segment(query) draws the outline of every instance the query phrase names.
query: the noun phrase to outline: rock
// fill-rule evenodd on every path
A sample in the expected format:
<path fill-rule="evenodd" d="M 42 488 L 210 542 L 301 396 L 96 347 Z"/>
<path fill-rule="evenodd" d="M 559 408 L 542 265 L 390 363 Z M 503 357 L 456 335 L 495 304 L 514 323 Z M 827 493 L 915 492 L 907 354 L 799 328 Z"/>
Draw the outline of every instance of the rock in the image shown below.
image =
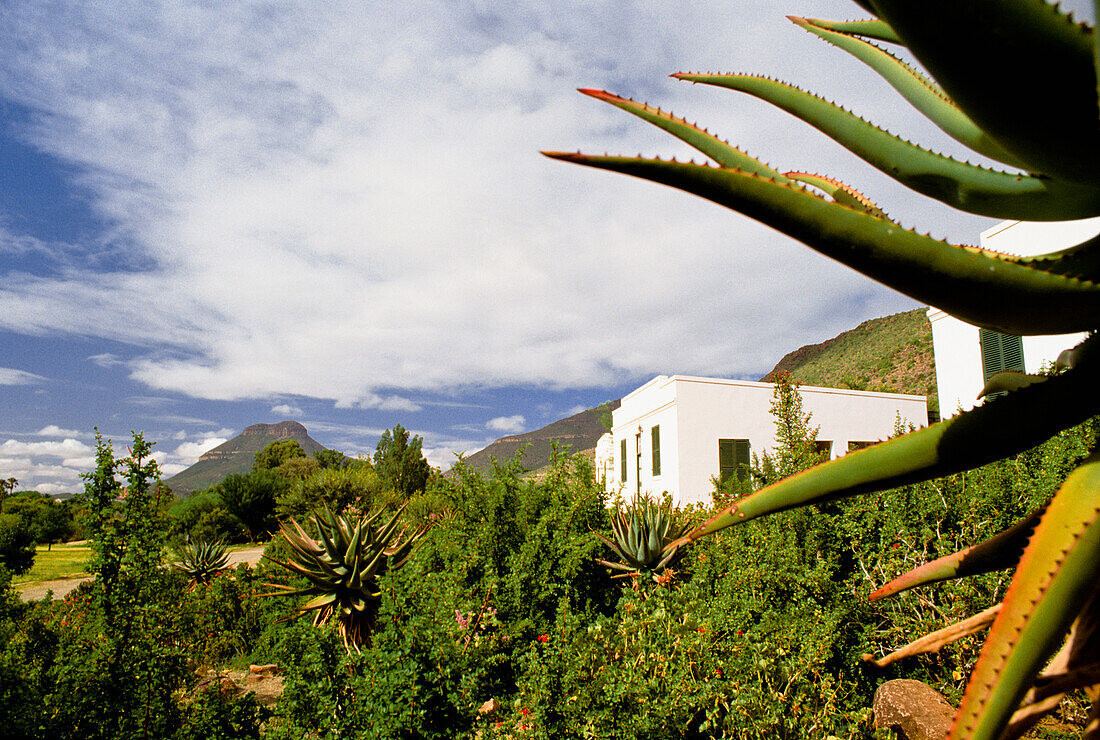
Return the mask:
<path fill-rule="evenodd" d="M 490 699 L 483 704 L 478 710 L 479 714 L 490 714 L 499 711 L 500 707 L 500 703 L 495 699 Z"/>
<path fill-rule="evenodd" d="M 282 674 L 281 668 L 275 664 L 267 664 L 265 665 L 250 665 L 249 670 L 250 674 L 266 676 L 277 676 Z"/>
<path fill-rule="evenodd" d="M 245 686 L 252 691 L 258 704 L 265 707 L 271 707 L 277 703 L 283 691 L 283 678 L 276 676 L 249 676 Z"/>
<path fill-rule="evenodd" d="M 873 701 L 874 728 L 890 728 L 900 732 L 903 740 L 944 740 L 950 730 L 955 710 L 939 692 L 920 681 L 908 679 L 896 679 L 884 683 L 876 690 Z"/>

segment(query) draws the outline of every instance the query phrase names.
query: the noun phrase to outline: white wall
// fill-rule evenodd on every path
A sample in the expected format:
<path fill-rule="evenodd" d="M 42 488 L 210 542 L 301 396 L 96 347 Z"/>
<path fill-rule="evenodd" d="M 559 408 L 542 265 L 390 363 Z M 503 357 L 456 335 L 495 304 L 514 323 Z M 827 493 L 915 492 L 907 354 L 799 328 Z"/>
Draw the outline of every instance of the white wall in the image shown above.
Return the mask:
<path fill-rule="evenodd" d="M 977 397 L 984 385 L 978 329 L 935 308 L 930 308 L 928 314 L 932 327 L 938 394 L 941 417 L 946 419 L 961 410 L 969 410 L 977 404 Z M 980 233 L 980 243 L 983 248 L 1019 256 L 1031 256 L 1067 248 L 1095 236 L 1100 230 L 1100 217 L 1078 221 L 1037 223 L 1033 222 L 1005 221 Z M 1054 361 L 1061 351 L 1075 345 L 1084 339 L 1084 333 L 1054 336 L 1031 336 L 1023 338 L 1024 365 L 1027 372 L 1038 373 L 1044 364 Z"/>
<path fill-rule="evenodd" d="M 770 408 L 774 386 L 769 383 L 684 376 L 659 376 L 624 398 L 620 408 L 613 413 L 614 475 L 608 482 L 608 491 L 619 492 L 628 500 L 637 491 L 658 495 L 667 490 L 677 505 L 710 502 L 711 478 L 719 474 L 718 439 L 749 439 L 751 452 L 758 455 L 775 447 L 775 430 Z M 849 441 L 879 441 L 892 435 L 897 417 L 916 426 L 927 426 L 926 397 L 802 386 L 803 410 L 812 414 L 811 425 L 820 427 L 819 440 L 832 442 L 833 457 L 846 454 Z M 660 423 L 662 468 L 660 477 L 651 476 L 650 428 Z M 620 440 L 627 439 L 628 479 L 624 485 L 619 481 Z M 641 427 L 642 468 L 640 481 L 636 474 L 636 447 Z"/>

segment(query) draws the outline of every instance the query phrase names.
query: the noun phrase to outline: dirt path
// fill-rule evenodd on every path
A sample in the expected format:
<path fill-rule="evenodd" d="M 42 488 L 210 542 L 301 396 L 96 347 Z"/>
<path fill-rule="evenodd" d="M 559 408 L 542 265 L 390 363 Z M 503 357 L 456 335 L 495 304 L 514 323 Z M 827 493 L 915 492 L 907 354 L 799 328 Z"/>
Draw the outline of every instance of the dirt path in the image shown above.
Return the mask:
<path fill-rule="evenodd" d="M 46 597 L 47 591 L 52 591 L 54 599 L 62 599 L 82 582 L 90 580 L 91 576 L 82 576 L 84 577 L 33 582 L 17 585 L 16 589 L 23 601 L 39 600 Z M 229 557 L 229 566 L 234 567 L 240 563 L 256 564 L 262 555 L 266 545 L 257 546 L 230 552 Z"/>

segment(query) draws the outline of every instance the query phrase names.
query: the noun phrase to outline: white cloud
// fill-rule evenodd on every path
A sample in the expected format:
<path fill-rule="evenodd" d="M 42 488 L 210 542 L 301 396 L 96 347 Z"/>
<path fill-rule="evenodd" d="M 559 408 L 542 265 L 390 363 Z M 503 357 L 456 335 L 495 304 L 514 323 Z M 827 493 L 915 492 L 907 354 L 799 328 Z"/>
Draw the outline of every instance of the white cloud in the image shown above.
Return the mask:
<path fill-rule="evenodd" d="M 106 368 L 117 366 L 125 364 L 122 360 L 112 353 L 102 353 L 90 356 L 87 359 L 91 361 L 98 366 Z"/>
<path fill-rule="evenodd" d="M 356 398 L 338 398 L 333 405 L 338 409 L 348 409 L 352 408 L 365 409 L 376 409 L 386 411 L 400 411 L 417 412 L 422 410 L 422 406 L 407 398 L 395 395 L 382 396 L 372 392 L 366 392 Z"/>
<path fill-rule="evenodd" d="M 281 404 L 271 407 L 271 413 L 273 414 L 285 417 L 301 417 L 304 413 L 301 408 L 287 404 Z"/>
<path fill-rule="evenodd" d="M 37 431 L 35 436 L 52 437 L 84 438 L 89 439 L 94 437 L 94 433 L 86 433 L 74 430 L 64 429 L 54 424 L 50 424 Z"/>
<path fill-rule="evenodd" d="M 19 456 L 41 456 L 62 458 L 85 457 L 94 453 L 94 448 L 73 438 L 67 438 L 62 441 L 34 442 L 23 442 L 13 439 L 9 439 L 0 444 L 0 457 Z"/>
<path fill-rule="evenodd" d="M 525 419 L 523 415 L 513 415 L 493 418 L 486 423 L 486 429 L 494 431 L 512 434 L 524 431 L 525 427 Z"/>
<path fill-rule="evenodd" d="M 663 372 L 734 375 L 764 372 L 785 350 L 850 327 L 858 320 L 909 307 L 912 303 L 720 207 L 663 188 L 543 159 L 540 147 L 689 155 L 689 149 L 629 116 L 574 92 L 576 86 L 606 86 L 695 117 L 779 166 L 830 171 L 861 186 L 905 222 L 921 221 L 928 207 L 803 126 L 751 100 L 670 81 L 666 73 L 684 68 L 758 68 L 859 106 L 939 145 L 933 128 L 902 116 L 894 94 L 849 59 L 787 23 L 769 1 L 703 2 L 688 7 L 637 2 L 590 2 L 574 12 L 536 1 L 499 6 L 413 2 L 383 14 L 364 4 L 328 6 L 288 2 L 259 11 L 247 6 L 97 4 L 78 10 L 23 1 L 0 8 L 0 21 L 19 44 L 0 45 L 0 95 L 37 113 L 25 136 L 36 148 L 73 164 L 96 212 L 113 225 L 108 241 L 149 261 L 149 270 L 105 273 L 73 268 L 0 287 L 0 326 L 17 332 L 91 334 L 155 349 L 127 364 L 134 377 L 152 388 L 219 400 L 296 396 L 332 399 L 338 407 L 418 412 L 422 405 L 401 394 L 470 386 L 599 386 Z M 853 6 L 833 0 L 804 0 L 799 13 L 847 18 Z M 938 228 L 974 235 L 983 222 L 937 213 Z M 38 377 L 0 369 L 0 383 L 31 382 Z M 101 364 L 119 361 L 106 353 L 90 359 Z"/>
<path fill-rule="evenodd" d="M 226 438 L 214 437 L 210 437 L 198 442 L 185 442 L 179 445 L 175 450 L 173 454 L 175 461 L 185 466 L 189 466 L 195 463 L 201 455 L 228 441 Z"/>
<path fill-rule="evenodd" d="M 0 386 L 31 385 L 44 381 L 46 379 L 41 376 L 21 370 L 0 367 Z"/>

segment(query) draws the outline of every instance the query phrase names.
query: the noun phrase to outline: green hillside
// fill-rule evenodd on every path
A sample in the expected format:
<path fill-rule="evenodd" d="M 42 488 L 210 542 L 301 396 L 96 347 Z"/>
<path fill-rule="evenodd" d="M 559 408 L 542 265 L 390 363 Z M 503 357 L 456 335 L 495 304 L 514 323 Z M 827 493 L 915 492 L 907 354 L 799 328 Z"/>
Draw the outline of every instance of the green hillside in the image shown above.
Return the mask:
<path fill-rule="evenodd" d="M 819 344 L 807 345 L 785 355 L 761 381 L 771 381 L 778 372 L 787 371 L 799 384 L 924 395 L 929 397 L 930 416 L 938 411 L 931 329 L 925 307 L 866 321 L 855 328 Z"/>
<path fill-rule="evenodd" d="M 518 452 L 528 444 L 522 458 L 522 465 L 529 470 L 536 470 L 549 464 L 553 443 L 570 446 L 573 453 L 594 449 L 598 439 L 606 431 L 600 420 L 601 415 L 619 407 L 619 401 L 615 400 L 606 406 L 586 410 L 533 431 L 501 438 L 480 451 L 465 457 L 466 465 L 471 469 L 483 472 L 491 470 L 493 458 L 503 464 L 513 459 Z"/>
<path fill-rule="evenodd" d="M 255 454 L 272 442 L 291 438 L 299 443 L 308 456 L 325 448 L 311 438 L 303 425 L 294 421 L 284 421 L 274 424 L 255 424 L 244 429 L 241 434 L 202 455 L 195 464 L 165 481 L 178 498 L 191 492 L 205 489 L 219 482 L 229 475 L 235 473 L 247 473 L 252 470 Z"/>

